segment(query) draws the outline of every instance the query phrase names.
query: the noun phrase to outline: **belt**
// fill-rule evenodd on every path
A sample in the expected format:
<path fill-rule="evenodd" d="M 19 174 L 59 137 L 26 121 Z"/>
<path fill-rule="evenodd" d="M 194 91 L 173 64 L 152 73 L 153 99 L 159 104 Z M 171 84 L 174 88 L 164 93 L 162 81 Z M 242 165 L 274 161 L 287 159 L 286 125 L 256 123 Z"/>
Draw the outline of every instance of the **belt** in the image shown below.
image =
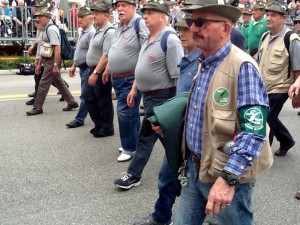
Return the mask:
<path fill-rule="evenodd" d="M 160 89 L 149 91 L 142 92 L 144 93 L 143 94 L 144 96 L 148 96 L 160 93 L 162 93 L 174 90 L 175 89 L 177 88 L 175 87 L 171 87 L 169 88 L 164 89 Z"/>
<path fill-rule="evenodd" d="M 200 167 L 201 158 L 199 158 L 196 154 L 195 156 L 194 152 L 191 153 L 191 158 L 193 163 Z"/>
<path fill-rule="evenodd" d="M 86 63 L 83 63 L 77 66 L 77 67 L 81 69 L 85 69 L 89 67 L 88 66 Z"/>
<path fill-rule="evenodd" d="M 134 72 L 127 72 L 129 73 L 117 74 L 113 74 L 110 76 L 114 79 L 123 78 L 131 76 L 134 76 Z"/>

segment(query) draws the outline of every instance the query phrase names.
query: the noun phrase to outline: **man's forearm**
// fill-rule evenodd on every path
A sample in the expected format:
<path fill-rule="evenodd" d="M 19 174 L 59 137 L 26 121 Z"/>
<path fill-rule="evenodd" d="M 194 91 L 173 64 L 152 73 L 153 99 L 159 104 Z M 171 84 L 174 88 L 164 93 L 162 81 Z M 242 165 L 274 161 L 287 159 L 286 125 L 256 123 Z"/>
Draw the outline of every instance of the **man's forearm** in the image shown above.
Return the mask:
<path fill-rule="evenodd" d="M 55 63 L 59 64 L 61 59 L 60 55 L 61 51 L 60 46 L 56 45 L 54 47 L 53 45 L 54 51 L 54 63 Z"/>

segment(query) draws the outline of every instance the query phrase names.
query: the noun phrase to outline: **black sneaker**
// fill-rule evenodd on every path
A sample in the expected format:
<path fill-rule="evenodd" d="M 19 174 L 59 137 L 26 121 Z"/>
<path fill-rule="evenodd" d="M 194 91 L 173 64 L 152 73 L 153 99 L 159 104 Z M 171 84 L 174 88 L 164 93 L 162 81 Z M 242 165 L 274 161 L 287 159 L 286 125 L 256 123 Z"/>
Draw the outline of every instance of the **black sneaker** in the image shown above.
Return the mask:
<path fill-rule="evenodd" d="M 141 179 L 132 177 L 132 175 L 125 172 L 126 173 L 122 173 L 123 176 L 121 178 L 114 181 L 114 184 L 119 187 L 123 189 L 129 190 L 130 189 L 133 187 L 140 185 L 140 180 Z"/>
<path fill-rule="evenodd" d="M 171 221 L 165 223 L 161 223 L 154 221 L 151 215 L 150 216 L 146 218 L 141 220 L 134 223 L 133 225 L 170 225 L 172 224 L 172 220 L 169 220 Z"/>

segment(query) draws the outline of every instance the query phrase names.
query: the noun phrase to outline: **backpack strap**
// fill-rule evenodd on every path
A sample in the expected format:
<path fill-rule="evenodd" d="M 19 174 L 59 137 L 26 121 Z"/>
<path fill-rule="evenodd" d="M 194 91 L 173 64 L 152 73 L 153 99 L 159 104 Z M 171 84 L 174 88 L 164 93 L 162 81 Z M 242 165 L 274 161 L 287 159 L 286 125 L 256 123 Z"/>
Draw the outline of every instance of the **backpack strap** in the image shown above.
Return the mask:
<path fill-rule="evenodd" d="M 163 52 L 166 54 L 167 50 L 167 40 L 170 34 L 174 34 L 178 35 L 173 31 L 171 30 L 167 30 L 163 35 L 161 39 L 160 45 Z"/>
<path fill-rule="evenodd" d="M 139 33 L 140 29 L 139 25 L 142 18 L 143 17 L 138 17 L 134 22 L 134 29 L 136 33 L 138 41 L 139 43 L 140 41 L 140 37 Z"/>
<path fill-rule="evenodd" d="M 114 30 L 116 29 L 113 27 L 109 27 L 104 31 L 103 38 L 105 36 L 107 32 L 111 29 L 115 29 Z"/>
<path fill-rule="evenodd" d="M 289 48 L 290 46 L 290 36 L 295 32 L 291 31 L 289 31 L 285 34 L 284 39 L 284 43 L 287 50 L 290 56 Z M 290 78 L 291 68 L 291 62 L 290 57 L 289 55 L 289 59 L 288 72 L 288 78 Z"/>

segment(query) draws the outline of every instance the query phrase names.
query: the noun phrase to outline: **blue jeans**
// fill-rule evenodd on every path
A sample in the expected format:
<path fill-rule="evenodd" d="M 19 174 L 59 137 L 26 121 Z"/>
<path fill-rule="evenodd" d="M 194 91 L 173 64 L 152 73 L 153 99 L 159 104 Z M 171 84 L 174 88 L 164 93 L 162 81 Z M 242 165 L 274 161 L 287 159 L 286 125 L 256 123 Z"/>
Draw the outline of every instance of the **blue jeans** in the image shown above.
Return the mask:
<path fill-rule="evenodd" d="M 137 140 L 136 147 L 136 152 L 131 161 L 127 171 L 131 175 L 136 178 L 140 178 L 144 168 L 148 161 L 152 152 L 154 145 L 159 137 L 156 133 L 152 131 L 151 127 L 146 131 L 141 127 Z M 153 115 L 153 107 L 165 101 L 166 100 L 175 96 L 176 88 L 170 89 L 166 92 L 162 92 L 154 94 L 155 95 L 144 96 L 144 116 L 143 125 L 145 120 Z"/>
<path fill-rule="evenodd" d="M 127 96 L 131 89 L 134 81 L 134 76 L 129 77 L 112 79 L 112 84 L 114 88 L 115 92 L 117 96 L 117 111 L 120 137 L 121 141 L 121 145 L 124 150 L 124 153 L 132 153 L 136 151 L 136 142 L 141 125 L 139 111 L 139 107 L 142 94 L 139 90 L 134 100 L 135 102 L 134 107 L 130 108 L 127 104 Z"/>
<path fill-rule="evenodd" d="M 286 148 L 288 148 L 293 145 L 294 141 L 293 138 L 287 129 L 278 118 L 279 114 L 280 113 L 282 109 L 284 104 L 288 98 L 288 94 L 286 93 L 273 93 L 275 94 L 270 94 L 268 95 L 270 108 L 269 109 L 267 117 L 267 121 L 270 127 L 270 129 L 269 140 L 271 146 L 275 135 L 275 138 L 280 142 L 280 146 Z"/>
<path fill-rule="evenodd" d="M 114 113 L 113 111 L 112 94 L 111 96 L 112 89 L 112 85 L 110 80 L 105 84 L 102 83 L 102 75 L 99 75 L 95 86 L 91 87 L 88 83 L 84 83 L 84 87 L 81 95 L 85 103 L 91 118 L 94 123 L 96 128 L 100 129 L 104 132 L 110 132 L 114 131 L 113 121 L 113 117 Z M 90 68 L 89 76 L 90 76 L 95 68 Z"/>
<path fill-rule="evenodd" d="M 174 181 L 174 178 L 170 167 L 169 166 L 166 155 L 165 154 L 160 170 L 158 182 L 159 196 L 156 202 L 155 206 L 155 210 L 152 214 L 152 216 L 153 220 L 159 223 L 166 223 L 170 221 L 172 216 L 172 207 L 176 199 L 177 189 L 179 187 L 175 186 L 179 184 Z"/>
<path fill-rule="evenodd" d="M 205 211 L 207 200 L 208 195 L 213 183 L 202 183 L 198 178 L 199 173 L 199 169 L 198 165 L 194 164 L 190 158 L 187 166 L 186 173 L 188 181 L 187 186 L 182 187 L 180 201 L 175 218 L 174 225 L 198 225 L 203 224 L 206 216 Z M 232 201 L 230 205 L 216 215 L 218 219 L 218 224 L 223 225 L 252 225 L 253 221 L 252 197 L 254 189 L 255 182 L 250 183 L 237 185 L 235 189 L 235 193 Z"/>
<path fill-rule="evenodd" d="M 79 109 L 75 118 L 76 122 L 81 124 L 85 124 L 84 123 L 86 116 L 87 118 L 88 110 L 86 106 L 83 98 L 81 94 L 80 99 L 80 104 Z M 89 69 L 88 67 L 84 69 L 80 69 L 81 87 L 81 92 L 85 91 L 84 90 L 88 84 L 88 79 Z"/>

